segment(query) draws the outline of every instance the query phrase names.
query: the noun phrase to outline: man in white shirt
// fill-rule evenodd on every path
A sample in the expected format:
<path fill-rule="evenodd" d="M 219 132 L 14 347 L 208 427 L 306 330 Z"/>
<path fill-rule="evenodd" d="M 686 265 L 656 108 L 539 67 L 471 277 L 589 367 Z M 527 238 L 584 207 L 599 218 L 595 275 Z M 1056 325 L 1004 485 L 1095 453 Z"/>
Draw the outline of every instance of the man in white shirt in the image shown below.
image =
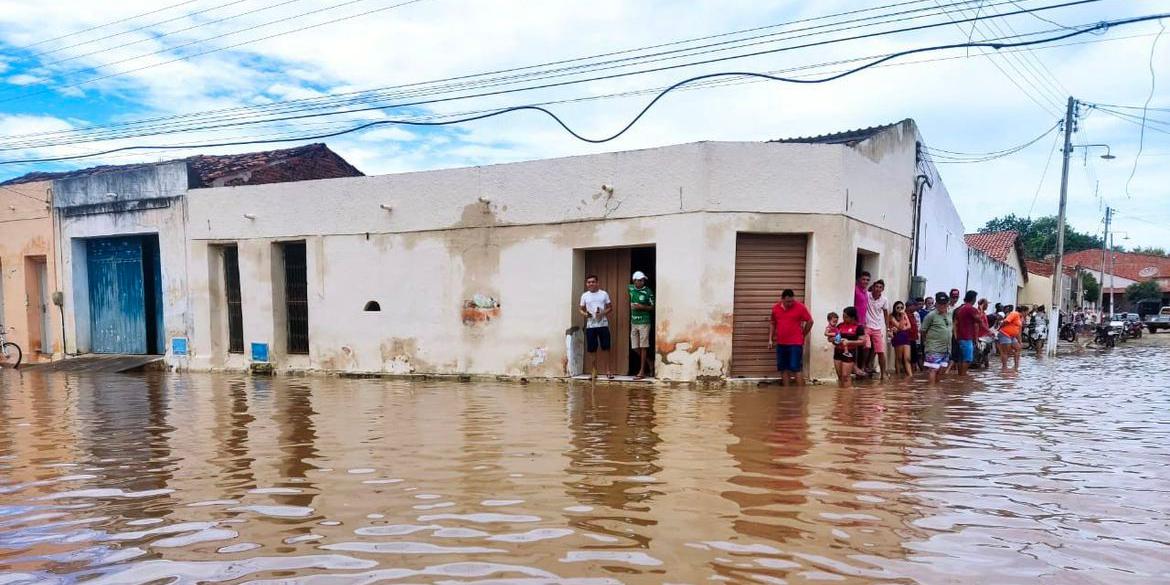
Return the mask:
<path fill-rule="evenodd" d="M 588 275 L 585 280 L 586 291 L 581 295 L 579 306 L 579 313 L 586 318 L 585 332 L 587 356 L 594 355 L 592 367 L 585 370 L 591 372 L 591 377 L 596 377 L 599 359 L 604 362 L 608 379 L 613 379 L 613 363 L 610 355 L 611 341 L 608 318 L 612 311 L 612 302 L 607 292 L 600 289 L 599 278 L 595 275 Z"/>
<path fill-rule="evenodd" d="M 879 279 L 870 286 L 870 292 L 865 319 L 866 336 L 869 338 L 871 347 L 869 368 L 868 372 L 872 374 L 874 370 L 872 361 L 876 361 L 882 379 L 885 375 L 885 347 L 887 327 L 889 320 L 889 301 L 884 295 L 884 281 Z"/>

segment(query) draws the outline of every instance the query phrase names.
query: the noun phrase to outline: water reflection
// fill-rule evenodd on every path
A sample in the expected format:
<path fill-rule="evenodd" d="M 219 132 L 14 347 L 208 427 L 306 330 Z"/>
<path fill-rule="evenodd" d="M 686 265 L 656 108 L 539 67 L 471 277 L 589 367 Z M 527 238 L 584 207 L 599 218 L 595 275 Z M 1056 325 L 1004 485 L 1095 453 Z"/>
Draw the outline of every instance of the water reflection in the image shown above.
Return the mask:
<path fill-rule="evenodd" d="M 940 387 L 904 382 L 853 389 L 660 388 L 598 386 L 416 383 L 324 378 L 255 379 L 221 375 L 57 376 L 0 372 L 0 583 L 300 582 L 349 583 L 381 582 L 764 583 L 840 582 L 1159 583 L 1170 570 L 1170 420 L 1161 414 L 1170 406 L 1170 374 L 1150 365 L 1165 357 L 1165 347 L 1132 347 L 1106 355 L 1087 354 L 1051 365 L 1028 360 L 1018 377 L 979 373 L 969 382 Z"/>
<path fill-rule="evenodd" d="M 579 384 L 569 391 L 569 426 L 572 431 L 571 448 L 566 454 L 569 459 L 566 493 L 579 504 L 567 510 L 586 513 L 569 517 L 569 525 L 580 530 L 596 533 L 609 538 L 589 548 L 622 548 L 631 545 L 647 548 L 650 540 L 643 528 L 657 523 L 650 515 L 652 498 L 661 494 L 655 484 L 655 477 L 662 469 L 657 463 L 659 438 L 655 431 L 655 391 L 649 388 L 596 388 Z"/>

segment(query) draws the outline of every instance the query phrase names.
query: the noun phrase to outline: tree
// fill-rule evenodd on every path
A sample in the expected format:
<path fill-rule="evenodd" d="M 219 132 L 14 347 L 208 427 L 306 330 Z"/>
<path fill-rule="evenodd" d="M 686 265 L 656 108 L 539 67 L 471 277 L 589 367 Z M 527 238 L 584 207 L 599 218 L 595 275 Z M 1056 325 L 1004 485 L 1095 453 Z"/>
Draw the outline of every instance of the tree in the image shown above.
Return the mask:
<path fill-rule="evenodd" d="M 1082 289 L 1084 292 L 1084 299 L 1094 302 L 1096 302 L 1101 291 L 1100 285 L 1091 273 L 1086 272 L 1082 274 Z"/>
<path fill-rule="evenodd" d="M 1169 256 L 1164 248 L 1148 246 L 1150 247 L 1136 247 L 1131 250 L 1132 253 L 1166 257 Z"/>
<path fill-rule="evenodd" d="M 1133 305 L 1142 300 L 1161 299 L 1161 291 L 1156 281 L 1152 280 L 1147 281 L 1134 283 L 1126 287 L 1125 292 L 1125 300 Z"/>
<path fill-rule="evenodd" d="M 1033 219 L 1020 217 L 1013 214 L 992 219 L 978 230 L 982 233 L 1010 230 L 1019 231 L 1026 258 L 1041 259 L 1055 254 L 1057 235 L 1057 216 L 1051 216 Z M 1065 223 L 1065 233 L 1064 252 L 1068 253 L 1104 247 L 1101 237 L 1080 232 Z"/>

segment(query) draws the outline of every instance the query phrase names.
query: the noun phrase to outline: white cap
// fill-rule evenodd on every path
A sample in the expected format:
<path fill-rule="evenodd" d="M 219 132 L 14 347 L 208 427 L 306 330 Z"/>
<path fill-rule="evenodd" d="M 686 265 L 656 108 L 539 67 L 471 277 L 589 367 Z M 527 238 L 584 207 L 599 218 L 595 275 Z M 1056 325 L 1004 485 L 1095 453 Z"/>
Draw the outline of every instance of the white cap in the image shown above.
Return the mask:
<path fill-rule="evenodd" d="M 647 278 L 645 274 L 641 271 L 635 271 L 632 276 L 632 280 L 636 281 L 637 280 L 646 280 Z"/>

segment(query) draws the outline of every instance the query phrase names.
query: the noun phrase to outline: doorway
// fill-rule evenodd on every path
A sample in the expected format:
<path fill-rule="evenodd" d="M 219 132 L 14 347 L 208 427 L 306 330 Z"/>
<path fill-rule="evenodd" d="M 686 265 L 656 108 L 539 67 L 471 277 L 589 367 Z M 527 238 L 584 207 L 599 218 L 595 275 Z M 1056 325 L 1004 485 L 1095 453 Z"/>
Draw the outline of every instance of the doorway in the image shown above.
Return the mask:
<path fill-rule="evenodd" d="M 43 354 L 52 354 L 52 328 L 50 324 L 51 296 L 46 259 L 42 256 L 26 257 L 25 264 L 28 304 L 28 330 L 30 334 L 29 344 L 32 351 Z"/>
<path fill-rule="evenodd" d="M 614 364 L 614 372 L 619 375 L 633 376 L 639 372 L 639 355 L 630 345 L 630 302 L 629 289 L 632 285 L 631 276 L 636 270 L 647 274 L 647 286 L 653 289 L 656 282 L 656 247 L 647 246 L 586 250 L 581 251 L 583 271 L 579 282 L 574 283 L 576 289 L 583 290 L 583 277 L 590 274 L 597 275 L 602 289 L 609 293 L 614 308 L 609 320 L 612 343 L 611 354 Z M 650 344 L 647 354 L 648 362 L 647 377 L 653 377 L 655 346 L 655 319 L 651 319 Z M 583 319 L 578 319 L 576 324 L 584 326 Z"/>
<path fill-rule="evenodd" d="M 880 278 L 878 275 L 879 255 L 880 254 L 859 248 L 856 253 L 855 272 L 855 280 L 861 276 L 862 272 L 869 272 L 871 275 L 871 282 Z"/>
<path fill-rule="evenodd" d="M 164 354 L 163 315 L 161 284 L 161 267 L 157 235 L 96 238 L 86 241 L 86 253 L 89 290 L 91 349 L 93 353 L 116 354 Z"/>

